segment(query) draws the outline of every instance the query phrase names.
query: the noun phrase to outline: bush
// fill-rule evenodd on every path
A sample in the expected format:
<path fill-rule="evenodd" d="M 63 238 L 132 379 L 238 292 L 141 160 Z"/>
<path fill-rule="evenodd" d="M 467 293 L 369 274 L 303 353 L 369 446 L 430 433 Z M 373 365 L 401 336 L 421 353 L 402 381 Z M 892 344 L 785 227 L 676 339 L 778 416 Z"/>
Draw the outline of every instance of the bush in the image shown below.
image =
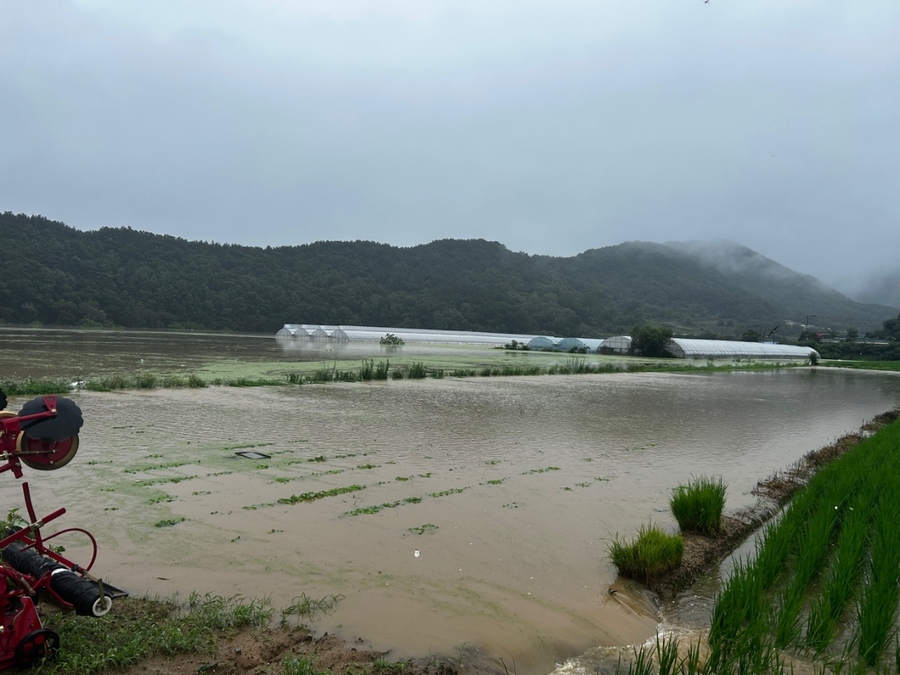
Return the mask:
<path fill-rule="evenodd" d="M 694 480 L 689 485 L 682 485 L 673 490 L 673 494 L 670 500 L 670 508 L 682 531 L 688 531 L 697 532 L 708 535 L 717 535 L 721 528 L 721 518 L 725 501 L 726 486 L 721 479 L 710 479 L 703 476 Z"/>
<path fill-rule="evenodd" d="M 423 362 L 417 362 L 412 364 L 408 367 L 406 376 L 410 379 L 421 379 L 427 377 L 427 371 Z"/>
<path fill-rule="evenodd" d="M 629 543 L 623 542 L 616 536 L 609 548 L 610 557 L 620 575 L 645 583 L 681 565 L 684 548 L 684 541 L 681 535 L 669 535 L 654 525 L 641 526 L 637 539 Z"/>

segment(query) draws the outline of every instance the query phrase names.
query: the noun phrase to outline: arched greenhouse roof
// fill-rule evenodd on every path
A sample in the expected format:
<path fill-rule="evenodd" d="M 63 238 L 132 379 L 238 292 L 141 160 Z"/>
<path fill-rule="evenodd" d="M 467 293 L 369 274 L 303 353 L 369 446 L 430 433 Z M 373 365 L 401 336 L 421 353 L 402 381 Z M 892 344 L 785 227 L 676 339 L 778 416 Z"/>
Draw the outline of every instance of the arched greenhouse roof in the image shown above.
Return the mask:
<path fill-rule="evenodd" d="M 630 350 L 632 339 L 630 336 L 625 335 L 623 336 L 614 336 L 604 339 L 599 347 L 603 352 L 626 353 Z"/>
<path fill-rule="evenodd" d="M 536 336 L 530 335 L 489 333 L 470 331 L 460 331 L 341 325 L 337 326 L 304 324 L 285 324 L 284 328 L 278 331 L 277 337 L 293 336 L 297 337 L 326 338 L 343 341 L 379 341 L 388 334 L 392 334 L 406 342 L 422 342 L 464 344 L 477 344 L 495 346 L 502 346 L 514 340 L 524 345 Z"/>
<path fill-rule="evenodd" d="M 527 347 L 531 350 L 538 350 L 555 349 L 557 345 L 562 339 L 558 337 L 540 336 L 536 336 L 527 342 Z"/>
<path fill-rule="evenodd" d="M 567 337 L 562 339 L 556 344 L 555 349 L 566 352 L 576 349 L 584 349 L 590 352 L 595 352 L 604 341 L 599 339 Z"/>
<path fill-rule="evenodd" d="M 283 328 L 276 333 L 276 337 L 308 337 L 309 333 L 301 324 L 284 324 Z"/>
<path fill-rule="evenodd" d="M 781 359 L 792 359 L 803 360 L 810 359 L 813 354 L 818 358 L 818 354 L 813 348 L 779 344 L 735 341 L 674 338 L 667 343 L 667 350 L 677 358 L 749 358 L 774 360 Z"/>

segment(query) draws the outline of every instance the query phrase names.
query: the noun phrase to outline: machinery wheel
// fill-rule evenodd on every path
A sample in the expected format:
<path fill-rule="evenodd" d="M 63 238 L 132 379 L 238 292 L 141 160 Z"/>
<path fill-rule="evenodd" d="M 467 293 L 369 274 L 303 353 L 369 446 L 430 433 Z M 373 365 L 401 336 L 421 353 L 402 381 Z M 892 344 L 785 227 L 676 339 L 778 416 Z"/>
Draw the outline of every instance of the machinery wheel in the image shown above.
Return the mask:
<path fill-rule="evenodd" d="M 57 633 L 51 630 L 42 628 L 33 631 L 24 637 L 15 648 L 14 661 L 17 666 L 26 666 L 38 660 L 52 658 L 58 650 L 60 641 Z"/>
<path fill-rule="evenodd" d="M 60 468 L 68 464 L 75 455 L 79 446 L 79 438 L 77 434 L 61 441 L 55 441 L 40 439 L 32 439 L 27 437 L 24 432 L 21 432 L 17 441 L 17 448 L 21 462 L 32 469 L 46 471 Z"/>

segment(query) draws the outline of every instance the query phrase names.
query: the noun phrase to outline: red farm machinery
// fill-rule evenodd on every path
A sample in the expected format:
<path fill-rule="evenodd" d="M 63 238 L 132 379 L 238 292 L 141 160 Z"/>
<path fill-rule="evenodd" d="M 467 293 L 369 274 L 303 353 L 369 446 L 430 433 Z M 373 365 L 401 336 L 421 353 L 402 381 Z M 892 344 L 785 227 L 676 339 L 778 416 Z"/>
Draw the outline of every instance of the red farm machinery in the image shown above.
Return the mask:
<path fill-rule="evenodd" d="M 91 533 L 81 528 L 65 528 L 46 535 L 42 529 L 67 511 L 62 507 L 40 518 L 36 514 L 27 481 L 21 483 L 28 522 L 20 527 L 8 524 L 1 530 L 0 593 L 0 670 L 25 665 L 54 656 L 59 646 L 59 636 L 53 631 L 43 627 L 35 605 L 40 596 L 63 608 L 88 616 L 101 617 L 111 609 L 112 598 L 125 593 L 104 583 L 90 573 L 97 556 L 97 541 Z M 73 400 L 59 396 L 40 396 L 27 401 L 18 414 L 0 409 L 0 473 L 11 472 L 16 479 L 23 479 L 23 465 L 38 472 L 56 470 L 68 464 L 77 452 L 79 443 L 78 433 L 83 423 L 81 410 Z M 89 563 L 83 567 L 60 554 L 61 547 L 49 543 L 57 536 L 75 531 L 88 538 L 92 551 Z M 5 408 L 5 397 L 0 391 L 0 404 Z"/>

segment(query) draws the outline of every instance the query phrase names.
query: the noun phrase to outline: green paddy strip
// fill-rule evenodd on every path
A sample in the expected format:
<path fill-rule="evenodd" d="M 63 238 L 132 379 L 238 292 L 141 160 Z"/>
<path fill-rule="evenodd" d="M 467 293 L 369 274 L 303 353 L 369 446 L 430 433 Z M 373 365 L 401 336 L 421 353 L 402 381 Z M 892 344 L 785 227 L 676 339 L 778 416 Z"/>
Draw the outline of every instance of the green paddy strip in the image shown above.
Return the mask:
<path fill-rule="evenodd" d="M 710 649 L 709 672 L 767 672 L 742 669 L 739 664 L 751 663 L 753 656 L 800 645 L 821 658 L 836 642 L 853 646 L 840 655 L 850 670 L 870 668 L 879 672 L 900 662 L 897 646 L 897 618 L 900 601 L 900 529 L 897 524 L 900 501 L 900 422 L 895 422 L 865 440 L 813 476 L 806 487 L 797 494 L 778 522 L 766 527 L 752 562 L 738 562 L 715 602 L 709 636 Z"/>

